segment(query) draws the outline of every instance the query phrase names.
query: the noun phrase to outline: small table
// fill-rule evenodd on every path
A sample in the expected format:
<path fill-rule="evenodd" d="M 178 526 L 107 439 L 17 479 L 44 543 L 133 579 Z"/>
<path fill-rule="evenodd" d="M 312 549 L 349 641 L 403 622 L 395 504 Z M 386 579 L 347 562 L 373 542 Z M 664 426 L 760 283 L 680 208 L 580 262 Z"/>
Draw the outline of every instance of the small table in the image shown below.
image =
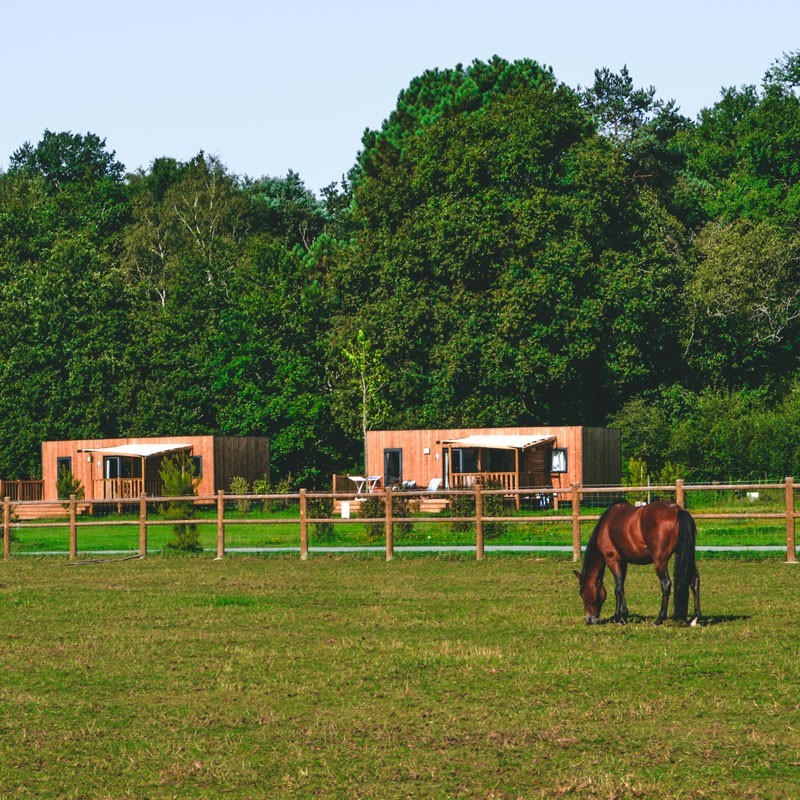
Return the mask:
<path fill-rule="evenodd" d="M 370 476 L 349 476 L 349 480 L 353 481 L 356 485 L 357 489 L 357 494 L 361 494 L 367 492 L 372 493 L 381 479 L 381 476 L 376 476 L 372 475 Z"/>

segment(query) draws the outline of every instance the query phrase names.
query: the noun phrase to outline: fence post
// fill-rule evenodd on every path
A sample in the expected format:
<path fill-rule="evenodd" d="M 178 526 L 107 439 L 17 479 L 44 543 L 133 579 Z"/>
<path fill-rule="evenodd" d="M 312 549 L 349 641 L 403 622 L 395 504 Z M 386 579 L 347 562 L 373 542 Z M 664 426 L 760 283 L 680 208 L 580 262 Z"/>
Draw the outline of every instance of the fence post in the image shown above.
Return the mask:
<path fill-rule="evenodd" d="M 676 479 L 676 504 L 682 508 L 686 508 L 685 500 L 684 479 Z"/>
<path fill-rule="evenodd" d="M 3 502 L 3 544 L 4 560 L 8 560 L 10 557 L 10 538 L 11 528 L 10 521 L 11 513 L 10 498 L 6 496 Z"/>
<path fill-rule="evenodd" d="M 147 509 L 146 494 L 142 492 L 139 499 L 139 558 L 145 558 L 147 555 Z"/>
<path fill-rule="evenodd" d="M 77 510 L 76 495 L 72 494 L 69 498 L 69 559 L 73 560 L 77 558 Z"/>
<path fill-rule="evenodd" d="M 301 560 L 307 560 L 308 556 L 308 533 L 307 510 L 307 498 L 305 488 L 299 489 L 300 531 L 300 554 Z"/>
<path fill-rule="evenodd" d="M 476 482 L 475 495 L 476 534 L 476 560 L 483 560 L 485 553 L 484 519 L 483 506 L 483 497 L 482 488 L 479 481 Z"/>
<path fill-rule="evenodd" d="M 394 556 L 393 514 L 392 490 L 390 486 L 385 487 L 385 527 L 386 549 L 386 561 L 393 560 Z"/>
<path fill-rule="evenodd" d="M 572 535 L 573 561 L 578 562 L 581 557 L 581 537 L 580 514 L 580 503 L 579 484 L 572 483 L 571 488 L 572 516 Z"/>
<path fill-rule="evenodd" d="M 217 551 L 216 560 L 223 560 L 225 553 L 225 531 L 224 508 L 224 490 L 220 489 L 217 496 Z"/>
<path fill-rule="evenodd" d="M 786 477 L 785 482 L 786 533 L 787 545 L 787 563 L 797 563 L 796 550 L 796 535 L 794 484 L 793 477 Z"/>

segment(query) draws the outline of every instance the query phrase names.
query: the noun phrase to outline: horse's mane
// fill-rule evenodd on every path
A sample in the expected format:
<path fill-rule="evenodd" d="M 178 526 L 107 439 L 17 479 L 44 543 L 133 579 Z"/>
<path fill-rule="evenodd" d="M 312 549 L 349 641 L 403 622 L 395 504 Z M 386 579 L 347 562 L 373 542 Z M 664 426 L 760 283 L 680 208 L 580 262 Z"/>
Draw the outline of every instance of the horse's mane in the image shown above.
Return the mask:
<path fill-rule="evenodd" d="M 582 569 L 581 585 L 583 586 L 587 578 L 591 561 L 597 546 L 596 542 L 600 530 L 610 513 L 616 508 L 621 505 L 631 505 L 625 500 L 618 500 L 605 510 L 596 524 L 590 537 L 587 543 Z"/>

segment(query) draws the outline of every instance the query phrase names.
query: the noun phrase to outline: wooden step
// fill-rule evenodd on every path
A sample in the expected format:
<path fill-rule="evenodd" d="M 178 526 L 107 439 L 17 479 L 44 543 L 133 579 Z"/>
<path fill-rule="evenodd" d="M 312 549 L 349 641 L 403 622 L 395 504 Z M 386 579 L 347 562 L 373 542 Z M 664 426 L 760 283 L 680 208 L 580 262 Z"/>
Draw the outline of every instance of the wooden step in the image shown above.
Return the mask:
<path fill-rule="evenodd" d="M 11 504 L 12 518 L 20 521 L 24 521 L 48 519 L 63 519 L 68 517 L 68 509 L 64 508 L 63 504 L 59 502 L 29 501 L 24 501 Z M 84 512 L 87 507 L 79 504 L 77 508 L 78 513 Z"/>

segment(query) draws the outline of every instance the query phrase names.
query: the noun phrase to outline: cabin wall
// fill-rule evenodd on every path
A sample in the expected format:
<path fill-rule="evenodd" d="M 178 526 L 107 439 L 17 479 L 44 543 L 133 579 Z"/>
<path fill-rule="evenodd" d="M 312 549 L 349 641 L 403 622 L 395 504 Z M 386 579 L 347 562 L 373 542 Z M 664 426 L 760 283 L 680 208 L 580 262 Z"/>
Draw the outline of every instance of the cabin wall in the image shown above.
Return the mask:
<path fill-rule="evenodd" d="M 223 490 L 230 491 L 230 485 L 233 477 L 243 477 L 252 485 L 253 481 L 270 477 L 269 450 L 269 440 L 265 437 L 214 437 L 214 451 L 215 491 Z"/>
<path fill-rule="evenodd" d="M 583 484 L 587 486 L 620 485 L 622 477 L 621 470 L 621 430 L 614 428 L 583 428 L 583 451 L 584 455 L 583 474 Z"/>
<path fill-rule="evenodd" d="M 549 475 L 551 484 L 554 488 L 567 488 L 573 483 L 584 483 L 584 429 L 580 426 L 546 426 L 542 427 L 521 426 L 502 428 L 471 428 L 393 431 L 370 431 L 367 435 L 367 475 L 384 475 L 384 450 L 389 449 L 402 449 L 402 480 L 415 480 L 420 487 L 427 486 L 433 478 L 442 478 L 444 473 L 444 452 L 446 448 L 441 441 L 479 434 L 530 434 L 536 436 L 554 436 L 555 440 L 550 446 L 567 449 L 567 472 Z"/>
<path fill-rule="evenodd" d="M 250 481 L 269 473 L 269 445 L 266 437 L 167 436 L 163 437 L 140 437 L 51 441 L 42 443 L 43 500 L 57 500 L 57 466 L 59 458 L 71 458 L 72 472 L 83 485 L 87 499 L 95 499 L 93 493 L 94 481 L 103 478 L 103 454 L 80 452 L 88 449 L 112 447 L 127 444 L 191 444 L 191 455 L 202 457 L 202 473 L 197 489 L 198 495 L 212 496 L 218 489 L 229 490 L 230 477 L 241 474 Z M 147 475 L 157 474 L 160 458 L 152 458 L 147 460 Z"/>

